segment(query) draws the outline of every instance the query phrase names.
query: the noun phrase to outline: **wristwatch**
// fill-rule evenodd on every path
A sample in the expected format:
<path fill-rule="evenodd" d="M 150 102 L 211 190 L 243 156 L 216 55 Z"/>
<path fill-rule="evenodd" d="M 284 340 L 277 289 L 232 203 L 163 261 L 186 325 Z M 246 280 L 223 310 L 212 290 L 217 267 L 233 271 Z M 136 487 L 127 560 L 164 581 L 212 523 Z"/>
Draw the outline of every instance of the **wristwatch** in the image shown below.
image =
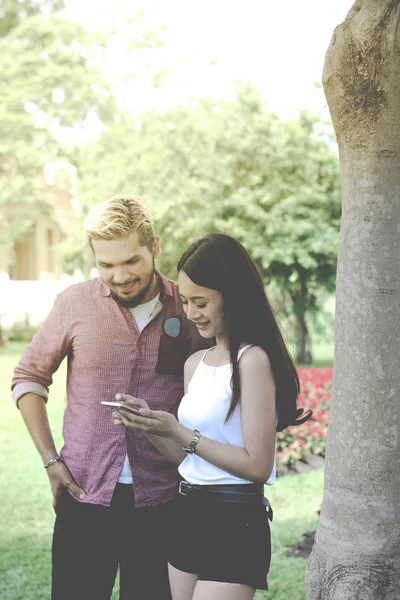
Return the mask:
<path fill-rule="evenodd" d="M 186 446 L 183 447 L 183 451 L 184 450 L 186 454 L 191 454 L 195 453 L 196 447 L 201 435 L 199 431 L 195 429 L 194 432 L 194 436 L 190 443 Z"/>

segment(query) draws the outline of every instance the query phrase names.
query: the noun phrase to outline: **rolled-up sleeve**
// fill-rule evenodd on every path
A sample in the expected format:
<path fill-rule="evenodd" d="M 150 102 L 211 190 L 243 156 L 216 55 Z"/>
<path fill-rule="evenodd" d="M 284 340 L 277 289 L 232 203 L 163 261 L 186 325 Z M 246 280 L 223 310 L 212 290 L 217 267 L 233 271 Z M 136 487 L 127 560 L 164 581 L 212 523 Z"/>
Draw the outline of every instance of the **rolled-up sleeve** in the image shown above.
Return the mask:
<path fill-rule="evenodd" d="M 43 397 L 45 402 L 47 402 L 48 396 L 48 390 L 43 386 L 37 383 L 33 382 L 20 382 L 13 387 L 12 392 L 12 397 L 18 408 L 18 402 L 20 398 L 24 395 L 28 393 L 34 393 L 38 395 Z"/>
<path fill-rule="evenodd" d="M 65 313 L 66 309 L 63 300 L 63 292 L 57 298 L 51 311 L 26 349 L 15 370 L 11 385 L 13 399 L 18 406 L 18 401 L 24 394 L 32 392 L 41 396 L 47 401 L 49 387 L 52 382 L 52 377 L 69 351 L 70 345 L 70 333 L 65 325 L 67 321 Z"/>

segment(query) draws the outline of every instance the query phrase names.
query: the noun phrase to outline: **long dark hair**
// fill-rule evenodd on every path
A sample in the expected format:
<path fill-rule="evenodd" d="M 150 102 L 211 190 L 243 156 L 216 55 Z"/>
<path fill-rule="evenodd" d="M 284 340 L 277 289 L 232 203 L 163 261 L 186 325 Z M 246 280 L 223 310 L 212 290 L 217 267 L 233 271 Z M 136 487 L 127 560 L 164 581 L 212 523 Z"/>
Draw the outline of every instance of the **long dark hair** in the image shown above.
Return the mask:
<path fill-rule="evenodd" d="M 178 272 L 182 270 L 197 285 L 219 291 L 223 295 L 230 357 L 233 370 L 232 379 L 232 400 L 226 419 L 230 418 L 240 399 L 240 378 L 237 358 L 240 344 L 244 342 L 261 347 L 268 355 L 274 376 L 276 388 L 276 407 L 278 415 L 277 432 L 291 425 L 298 425 L 306 421 L 312 414 L 296 407 L 296 401 L 299 390 L 299 380 L 295 367 L 284 342 L 266 294 L 260 274 L 254 261 L 241 243 L 231 236 L 220 233 L 211 233 L 194 242 L 184 253 L 177 264 Z"/>

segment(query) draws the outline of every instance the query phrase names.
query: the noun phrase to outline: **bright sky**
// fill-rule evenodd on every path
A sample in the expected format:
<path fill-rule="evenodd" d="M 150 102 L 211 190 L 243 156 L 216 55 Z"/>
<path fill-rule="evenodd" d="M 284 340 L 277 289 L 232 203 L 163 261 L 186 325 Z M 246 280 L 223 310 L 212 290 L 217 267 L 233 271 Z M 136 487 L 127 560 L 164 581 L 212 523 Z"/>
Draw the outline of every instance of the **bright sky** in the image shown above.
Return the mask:
<path fill-rule="evenodd" d="M 199 96 L 225 97 L 231 95 L 236 81 L 251 81 L 270 103 L 273 110 L 283 115 L 292 116 L 301 108 L 320 110 L 324 104 L 323 91 L 315 89 L 314 82 L 321 80 L 324 57 L 335 27 L 342 22 L 353 4 L 352 0 L 115 0 L 66 0 L 71 14 L 90 26 L 106 30 L 114 25 L 118 30 L 120 41 L 112 46 L 108 76 L 122 104 L 136 111 L 154 107 L 164 107 L 185 101 L 188 97 Z M 162 35 L 165 42 L 164 48 L 137 54 L 142 64 L 147 61 L 153 68 L 166 70 L 172 77 L 158 89 L 150 84 L 150 69 L 144 70 L 132 56 L 128 57 L 125 49 L 126 37 L 125 21 L 140 11 L 145 13 L 144 21 L 153 30 L 162 25 L 167 26 Z M 135 71 L 135 78 L 128 83 L 122 81 L 128 71 Z"/>

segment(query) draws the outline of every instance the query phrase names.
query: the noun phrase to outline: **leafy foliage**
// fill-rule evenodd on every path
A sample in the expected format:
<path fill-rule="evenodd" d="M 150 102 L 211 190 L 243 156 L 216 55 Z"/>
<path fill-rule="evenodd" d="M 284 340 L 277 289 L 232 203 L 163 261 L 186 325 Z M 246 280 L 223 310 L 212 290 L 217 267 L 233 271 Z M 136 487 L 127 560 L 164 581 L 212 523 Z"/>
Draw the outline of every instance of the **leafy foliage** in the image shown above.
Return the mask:
<path fill-rule="evenodd" d="M 255 258 L 266 281 L 272 278 L 283 294 L 289 295 L 298 330 L 298 362 L 308 362 L 312 356 L 306 352 L 309 343 L 306 319 L 317 311 L 321 294 L 334 287 L 340 213 L 340 192 L 338 159 L 324 125 L 314 116 L 304 113 L 296 121 L 283 121 L 272 113 L 253 87 L 246 85 L 238 88 L 235 99 L 217 102 L 208 99 L 194 100 L 188 105 L 174 108 L 161 113 L 147 112 L 136 122 L 124 114 L 106 131 L 98 142 L 89 145 L 78 159 L 80 178 L 84 183 L 81 198 L 87 207 L 96 199 L 127 191 L 139 194 L 152 205 L 163 244 L 160 267 L 173 278 L 178 257 L 189 243 L 206 232 L 216 230 L 232 234 L 243 242 Z"/>
<path fill-rule="evenodd" d="M 0 12 L 1 16 L 0 25 L 0 37 L 3 37 L 18 26 L 24 18 L 38 14 L 43 14 L 60 11 L 65 5 L 64 0 L 0 0 Z"/>
<path fill-rule="evenodd" d="M 2 92 L 0 107 L 0 206 L 9 206 L 16 203 L 41 205 L 46 202 L 49 192 L 43 180 L 43 168 L 48 162 L 65 159 L 68 134 L 71 128 L 83 128 L 87 117 L 96 115 L 99 120 L 106 119 L 112 114 L 114 103 L 107 86 L 103 80 L 101 61 L 103 39 L 97 34 L 86 31 L 78 24 L 50 12 L 63 6 L 63 2 L 31 2 L 2 2 L 2 8 L 8 20 L 0 37 L 0 85 Z M 27 218 L 28 211 L 9 211 L 8 231 L 14 241 L 31 225 L 31 219 Z"/>
<path fill-rule="evenodd" d="M 6 23 L 0 35 L 0 83 L 2 90 L 0 109 L 0 206 L 19 204 L 45 207 L 50 191 L 40 175 L 45 164 L 57 160 L 68 160 L 77 168 L 82 216 L 98 201 L 124 191 L 141 195 L 151 204 L 162 239 L 162 254 L 158 266 L 174 279 L 177 260 L 188 244 L 204 233 L 216 230 L 229 233 L 241 240 L 255 258 L 266 282 L 273 281 L 273 293 L 296 329 L 297 363 L 311 362 L 310 325 L 326 296 L 334 287 L 340 213 L 339 167 L 330 132 L 317 117 L 303 112 L 297 120 L 287 121 L 277 118 L 251 85 L 240 85 L 234 98 L 219 101 L 198 99 L 162 112 L 148 111 L 135 118 L 133 110 L 122 111 L 118 108 L 104 80 L 102 70 L 106 40 L 99 34 L 84 30 L 80 25 L 62 17 L 63 0 L 0 0 Z M 19 239 L 32 223 L 31 212 L 17 209 L 2 214 L 2 243 Z M 81 232 L 68 241 L 68 271 L 80 267 L 88 274 L 91 255 L 82 251 Z M 88 117 L 96 118 L 104 130 L 99 140 L 72 147 L 68 144 L 70 132 L 84 131 Z M 127 52 L 140 54 L 161 44 L 160 32 L 143 31 L 127 41 Z M 130 26 L 143 28 L 139 16 Z"/>

